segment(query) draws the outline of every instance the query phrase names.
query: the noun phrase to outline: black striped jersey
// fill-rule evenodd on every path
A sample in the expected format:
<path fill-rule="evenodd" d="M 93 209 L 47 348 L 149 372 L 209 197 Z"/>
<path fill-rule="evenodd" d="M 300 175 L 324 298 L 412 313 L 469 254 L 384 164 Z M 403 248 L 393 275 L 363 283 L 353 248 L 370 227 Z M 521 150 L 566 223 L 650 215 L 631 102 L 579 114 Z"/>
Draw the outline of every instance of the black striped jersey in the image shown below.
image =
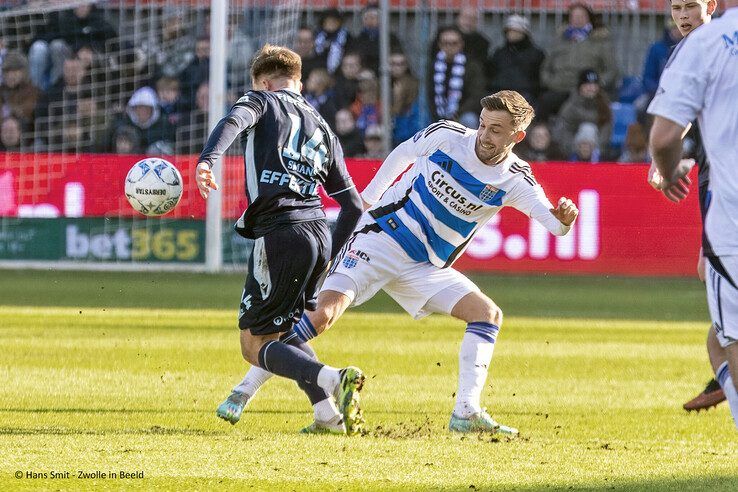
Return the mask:
<path fill-rule="evenodd" d="M 249 205 L 236 224 L 236 230 L 245 237 L 254 238 L 262 236 L 282 225 L 325 218 L 318 187 L 322 186 L 330 196 L 355 187 L 347 171 L 340 143 L 323 118 L 300 94 L 287 89 L 275 91 L 249 91 L 236 102 L 227 116 L 220 121 L 210 136 L 199 160 L 212 166 L 240 134 L 244 155 L 245 187 Z"/>
<path fill-rule="evenodd" d="M 360 221 L 358 228 L 374 222 L 398 243 L 414 261 L 429 262 L 441 268 L 451 266 L 467 247 L 474 235 L 504 207 L 515 208 L 538 221 L 554 234 L 563 235 L 570 231 L 550 211 L 553 207 L 535 178 L 529 165 L 513 153 L 496 166 L 486 165 L 478 159 L 475 149 L 477 131 L 452 122 L 442 120 L 417 133 L 414 138 L 399 145 L 387 158 L 375 177 L 362 194 L 365 201 L 373 205 Z M 395 181 L 404 169 L 408 169 L 399 180 Z"/>

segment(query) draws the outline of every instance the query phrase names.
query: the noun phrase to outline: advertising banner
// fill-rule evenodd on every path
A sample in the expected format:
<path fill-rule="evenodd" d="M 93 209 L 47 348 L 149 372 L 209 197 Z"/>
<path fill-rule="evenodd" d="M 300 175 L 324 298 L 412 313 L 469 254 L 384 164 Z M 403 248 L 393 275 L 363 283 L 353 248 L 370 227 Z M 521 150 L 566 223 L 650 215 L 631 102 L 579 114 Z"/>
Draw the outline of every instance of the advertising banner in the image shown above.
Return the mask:
<path fill-rule="evenodd" d="M 455 265 L 462 270 L 487 271 L 537 271 L 542 272 L 688 276 L 694 275 L 701 232 L 696 185 L 684 203 L 672 204 L 646 183 L 647 166 L 642 165 L 561 163 L 532 164 L 534 175 L 554 204 L 562 195 L 574 199 L 581 212 L 572 232 L 564 238 L 554 237 L 538 224 L 515 210 L 505 209 L 477 233 L 466 252 Z M 124 178 L 137 156 L 91 155 L 72 156 L 0 154 L 0 218 L 0 256 L 13 259 L 13 252 L 22 250 L 35 258 L 68 258 L 68 242 L 82 234 L 94 236 L 96 227 L 111 231 L 112 224 L 124 224 L 132 244 L 131 258 L 136 259 L 136 244 L 151 244 L 145 257 L 153 261 L 201 261 L 205 211 L 205 201 L 200 198 L 193 182 L 196 156 L 182 156 L 169 158 L 182 172 L 185 193 L 178 207 L 164 219 L 132 220 L 140 217 L 128 204 L 123 194 Z M 247 205 L 244 190 L 243 164 L 241 157 L 230 157 L 223 164 L 223 217 L 230 222 L 239 216 Z M 198 250 L 194 256 L 186 246 L 193 240 L 176 234 L 157 241 L 155 249 L 153 232 L 147 238 L 135 240 L 135 224 L 145 224 L 148 232 L 160 226 L 174 231 L 180 222 L 196 233 Z M 360 191 L 371 179 L 382 162 L 365 160 L 347 160 L 349 169 Z M 234 253 L 225 255 L 237 261 L 247 249 L 238 237 L 224 245 Z M 57 218 L 104 218 L 104 222 L 88 221 L 53 221 L 54 225 L 40 226 L 41 222 L 26 219 Z M 325 202 L 329 217 L 337 214 L 337 205 L 326 197 Z M 106 255 L 89 251 L 87 259 L 112 260 Z M 42 243 L 33 240 L 44 229 L 50 241 Z M 113 261 L 128 261 L 115 251 Z M 107 233 L 115 245 L 115 230 Z M 175 253 L 162 245 L 173 243 Z M 95 245 L 107 244 L 106 240 L 98 239 Z M 80 250 L 73 247 L 70 252 L 81 255 Z M 66 227 L 79 227 L 79 233 Z"/>
<path fill-rule="evenodd" d="M 4 219 L 0 224 L 0 260 L 23 260 L 109 262 L 204 263 L 204 222 L 200 220 L 158 220 L 154 221 L 125 219 L 111 220 L 100 218 L 59 218 L 55 219 L 23 218 Z"/>

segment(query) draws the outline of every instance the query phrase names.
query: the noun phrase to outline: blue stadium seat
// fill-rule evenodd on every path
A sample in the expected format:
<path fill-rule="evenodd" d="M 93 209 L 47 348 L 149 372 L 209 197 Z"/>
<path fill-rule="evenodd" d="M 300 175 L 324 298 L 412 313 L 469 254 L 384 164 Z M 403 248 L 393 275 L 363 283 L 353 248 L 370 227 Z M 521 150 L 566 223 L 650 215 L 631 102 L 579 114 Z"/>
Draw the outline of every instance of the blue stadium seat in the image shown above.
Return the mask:
<path fill-rule="evenodd" d="M 632 103 L 643 93 L 641 79 L 636 76 L 625 76 L 621 81 L 618 92 L 618 100 L 622 103 Z"/>
<path fill-rule="evenodd" d="M 623 146 L 627 131 L 629 125 L 636 121 L 636 110 L 633 104 L 629 103 L 614 102 L 610 104 L 613 115 L 613 126 L 610 144 L 612 148 L 619 151 Z"/>

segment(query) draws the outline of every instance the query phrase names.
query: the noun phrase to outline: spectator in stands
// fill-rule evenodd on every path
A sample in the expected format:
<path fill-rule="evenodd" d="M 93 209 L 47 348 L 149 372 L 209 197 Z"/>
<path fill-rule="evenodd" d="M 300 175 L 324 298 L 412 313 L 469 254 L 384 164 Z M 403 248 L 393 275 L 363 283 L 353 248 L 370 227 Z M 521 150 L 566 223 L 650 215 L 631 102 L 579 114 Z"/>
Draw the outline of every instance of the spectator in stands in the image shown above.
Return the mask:
<path fill-rule="evenodd" d="M 339 139 L 345 156 L 348 157 L 357 157 L 364 154 L 365 150 L 363 140 L 360 133 L 356 128 L 355 120 L 353 115 L 349 109 L 340 109 L 336 114 L 335 132 Z"/>
<path fill-rule="evenodd" d="M 393 129 L 393 142 L 395 146 L 411 137 L 421 129 L 420 110 L 418 98 L 419 90 L 419 80 L 411 73 L 407 58 L 403 53 L 396 52 L 390 55 L 390 71 L 392 79 L 392 107 Z"/>
<path fill-rule="evenodd" d="M 601 24 L 600 20 L 585 3 L 578 2 L 571 5 L 568 10 L 568 24 L 557 38 L 543 63 L 541 71 L 541 81 L 547 90 L 540 97 L 537 111 L 539 118 L 546 119 L 556 114 L 572 90 L 576 89 L 578 74 L 587 69 L 593 69 L 599 74 L 604 88 L 609 91 L 614 91 L 617 83 L 618 71 L 614 48 L 609 30 Z"/>
<path fill-rule="evenodd" d="M 50 14 L 49 22 L 43 27 L 31 46 L 29 53 L 30 75 L 32 81 L 36 87 L 45 90 L 54 85 L 62 75 L 64 59 L 84 46 L 90 47 L 94 52 L 101 54 L 117 53 L 119 50 L 118 35 L 115 29 L 105 20 L 102 12 L 96 9 L 92 2 L 72 9 Z"/>
<path fill-rule="evenodd" d="M 380 11 L 376 3 L 371 3 L 363 9 L 361 14 L 362 28 L 359 34 L 351 43 L 350 50 L 359 53 L 362 65 L 366 68 L 371 69 L 375 74 L 379 73 L 380 42 L 379 37 L 379 26 L 380 20 L 379 15 Z M 401 43 L 395 34 L 390 31 L 390 51 L 401 51 Z"/>
<path fill-rule="evenodd" d="M 352 39 L 347 29 L 343 27 L 343 18 L 337 9 L 330 9 L 325 11 L 321 19 L 320 28 L 315 37 L 315 53 L 323 59 L 323 66 L 327 69 L 330 74 L 334 74 L 340 65 L 345 52 L 348 46 L 350 46 Z"/>
<path fill-rule="evenodd" d="M 104 143 L 106 128 L 105 115 L 100 110 L 97 102 L 92 91 L 88 89 L 81 90 L 77 99 L 76 112 L 71 116 L 78 122 L 80 131 L 79 140 L 77 147 L 78 151 L 87 153 L 96 152 L 104 150 Z"/>
<path fill-rule="evenodd" d="M 429 73 L 429 101 L 431 117 L 433 121 L 440 119 L 456 120 L 469 127 L 476 128 L 478 124 L 479 102 L 485 91 L 485 83 L 482 69 L 477 63 L 466 56 L 464 44 L 461 32 L 456 27 L 446 27 L 439 32 L 438 43 L 438 50 L 431 61 Z"/>
<path fill-rule="evenodd" d="M 141 148 L 140 135 L 134 127 L 123 125 L 116 129 L 113 135 L 113 143 L 112 152 L 120 155 L 143 154 L 144 149 Z"/>
<path fill-rule="evenodd" d="M 119 116 L 113 123 L 108 133 L 112 137 L 108 138 L 108 148 L 113 149 L 118 129 L 122 126 L 130 127 L 136 130 L 143 150 L 148 153 L 167 154 L 172 154 L 174 147 L 175 130 L 161 114 L 156 93 L 151 87 L 143 87 L 134 92 L 128 103 L 125 113 Z"/>
<path fill-rule="evenodd" d="M 201 151 L 208 137 L 208 119 L 209 97 L 209 87 L 207 83 L 202 83 L 198 88 L 196 95 L 196 103 L 195 108 L 183 117 L 176 131 L 175 148 L 177 154 L 195 154 Z"/>
<path fill-rule="evenodd" d="M 571 94 L 562 107 L 555 121 L 553 134 L 555 138 L 566 152 L 574 152 L 574 137 L 582 123 L 589 122 L 597 126 L 599 139 L 598 144 L 599 149 L 604 152 L 608 150 L 612 127 L 613 118 L 609 98 L 600 85 L 598 73 L 593 70 L 585 70 L 580 74 L 578 89 Z"/>
<path fill-rule="evenodd" d="M 580 125 L 574 139 L 574 152 L 569 156 L 569 161 L 574 162 L 585 162 L 596 163 L 600 161 L 600 150 L 598 146 L 599 139 L 597 126 L 593 123 L 585 122 Z"/>
<path fill-rule="evenodd" d="M 549 127 L 545 122 L 536 122 L 528 129 L 526 138 L 514 148 L 514 152 L 521 158 L 528 162 L 541 162 L 561 160 L 563 156 L 558 146 L 552 139 Z"/>
<path fill-rule="evenodd" d="M 87 74 L 81 59 L 74 57 L 70 57 L 64 60 L 63 69 L 63 77 L 59 80 L 45 93 L 39 97 L 35 112 L 35 133 L 37 144 L 40 148 L 53 143 L 48 139 L 53 135 L 58 136 L 58 129 L 62 127 L 64 115 L 75 114 L 78 95 Z"/>
<path fill-rule="evenodd" d="M 348 52 L 344 56 L 339 70 L 335 78 L 334 93 L 335 91 L 336 104 L 338 108 L 347 108 L 355 101 L 359 83 L 359 77 L 363 69 L 360 57 L 358 53 Z"/>
<path fill-rule="evenodd" d="M 381 122 L 381 112 L 379 94 L 379 88 L 377 80 L 373 78 L 365 78 L 359 82 L 356 99 L 350 108 L 355 118 L 357 128 L 362 136 L 368 127 L 374 125 L 379 125 Z"/>
<path fill-rule="evenodd" d="M 162 117 L 166 118 L 170 125 L 177 126 L 184 111 L 184 107 L 180 93 L 180 85 L 179 80 L 171 77 L 164 76 L 156 81 L 156 90 Z"/>
<path fill-rule="evenodd" d="M 142 48 L 146 52 L 147 56 L 155 62 L 157 75 L 178 78 L 195 59 L 195 46 L 196 42 L 190 22 L 185 12 L 179 8 L 165 8 L 163 13 L 162 22 L 161 40 L 160 44 L 148 45 L 144 44 Z"/>
<path fill-rule="evenodd" d="M 303 85 L 307 80 L 308 75 L 316 68 L 324 66 L 322 59 L 315 53 L 315 40 L 313 31 L 308 26 L 301 26 L 297 32 L 294 44 L 294 51 L 302 58 L 302 79 Z"/>
<path fill-rule="evenodd" d="M 504 25 L 505 44 L 495 50 L 485 66 L 490 92 L 494 93 L 503 90 L 514 90 L 522 94 L 531 104 L 535 104 L 540 91 L 540 70 L 545 57 L 545 53 L 533 43 L 531 38 L 530 21 L 525 17 L 517 15 L 512 15 L 506 18 Z"/>
<path fill-rule="evenodd" d="M 308 102 L 316 109 L 329 125 L 332 129 L 335 124 L 335 116 L 338 109 L 335 101 L 333 89 L 333 79 L 326 69 L 322 68 L 316 68 L 309 75 L 303 91 L 303 95 Z"/>
<path fill-rule="evenodd" d="M 0 151 L 7 152 L 21 152 L 22 134 L 22 125 L 18 118 L 11 116 L 6 116 L 0 125 Z"/>
<path fill-rule="evenodd" d="M 209 74 L 210 40 L 209 37 L 201 37 L 197 39 L 195 50 L 195 58 L 180 76 L 180 84 L 183 103 L 189 109 L 194 108 L 197 88 L 204 82 L 208 82 Z"/>
<path fill-rule="evenodd" d="M 627 130 L 625 139 L 623 152 L 618 159 L 618 162 L 625 163 L 647 163 L 651 160 L 648 154 L 648 146 L 646 133 L 643 127 L 640 123 L 632 123 Z"/>
<path fill-rule="evenodd" d="M 27 61 L 25 57 L 19 53 L 8 53 L 4 58 L 2 64 L 2 85 L 0 85 L 0 104 L 2 117 L 13 116 L 19 119 L 26 126 L 32 124 L 36 105 L 39 95 L 38 90 L 29 80 Z"/>
<path fill-rule="evenodd" d="M 382 128 L 377 125 L 372 125 L 367 128 L 364 137 L 364 141 L 365 153 L 360 157 L 370 159 L 380 160 L 386 158 L 382 142 Z"/>
<path fill-rule="evenodd" d="M 249 74 L 249 69 L 255 50 L 254 45 L 254 41 L 245 30 L 245 25 L 241 14 L 233 15 L 228 27 L 228 55 L 227 86 L 230 91 L 234 91 L 240 97 L 247 89 L 251 87 L 251 82 Z"/>
<path fill-rule="evenodd" d="M 487 60 L 490 44 L 489 40 L 477 30 L 479 25 L 479 10 L 476 6 L 468 5 L 461 8 L 455 22 L 454 26 L 461 33 L 465 48 L 465 53 L 467 57 L 475 62 L 480 66 L 484 66 Z M 441 34 L 445 29 L 441 28 L 435 37 L 431 49 L 430 56 L 433 57 L 436 55 L 435 47 L 439 45 Z"/>
<path fill-rule="evenodd" d="M 662 39 L 650 45 L 647 52 L 642 75 L 642 83 L 643 93 L 641 97 L 636 100 L 636 105 L 640 110 L 645 112 L 645 110 L 655 94 L 659 84 L 659 80 L 673 48 L 682 38 L 681 34 L 673 19 L 669 19 L 665 28 Z"/>

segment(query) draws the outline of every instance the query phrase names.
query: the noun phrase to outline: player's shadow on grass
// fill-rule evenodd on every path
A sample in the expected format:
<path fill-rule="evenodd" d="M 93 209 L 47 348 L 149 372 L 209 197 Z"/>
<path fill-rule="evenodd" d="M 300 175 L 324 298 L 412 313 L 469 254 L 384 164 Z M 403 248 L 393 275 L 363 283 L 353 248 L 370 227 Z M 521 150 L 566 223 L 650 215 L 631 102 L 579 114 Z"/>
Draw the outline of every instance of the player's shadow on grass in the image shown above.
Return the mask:
<path fill-rule="evenodd" d="M 576 490 L 599 491 L 660 491 L 664 490 L 675 491 L 696 491 L 701 490 L 714 492 L 738 490 L 738 471 L 736 475 L 730 476 L 726 475 L 718 476 L 699 476 L 691 478 L 673 477 L 662 477 L 645 480 L 640 480 L 624 483 L 624 479 L 620 478 L 607 480 L 615 483 L 591 484 L 563 485 L 552 484 L 543 486 L 523 487 L 515 486 L 513 490 L 522 491 L 538 491 L 543 489 L 547 491 L 565 491 Z M 444 490 L 470 490 L 469 485 L 463 488 L 450 488 Z M 595 481 L 602 482 L 606 477 L 595 477 Z M 476 490 L 485 490 L 484 486 L 478 486 Z"/>

